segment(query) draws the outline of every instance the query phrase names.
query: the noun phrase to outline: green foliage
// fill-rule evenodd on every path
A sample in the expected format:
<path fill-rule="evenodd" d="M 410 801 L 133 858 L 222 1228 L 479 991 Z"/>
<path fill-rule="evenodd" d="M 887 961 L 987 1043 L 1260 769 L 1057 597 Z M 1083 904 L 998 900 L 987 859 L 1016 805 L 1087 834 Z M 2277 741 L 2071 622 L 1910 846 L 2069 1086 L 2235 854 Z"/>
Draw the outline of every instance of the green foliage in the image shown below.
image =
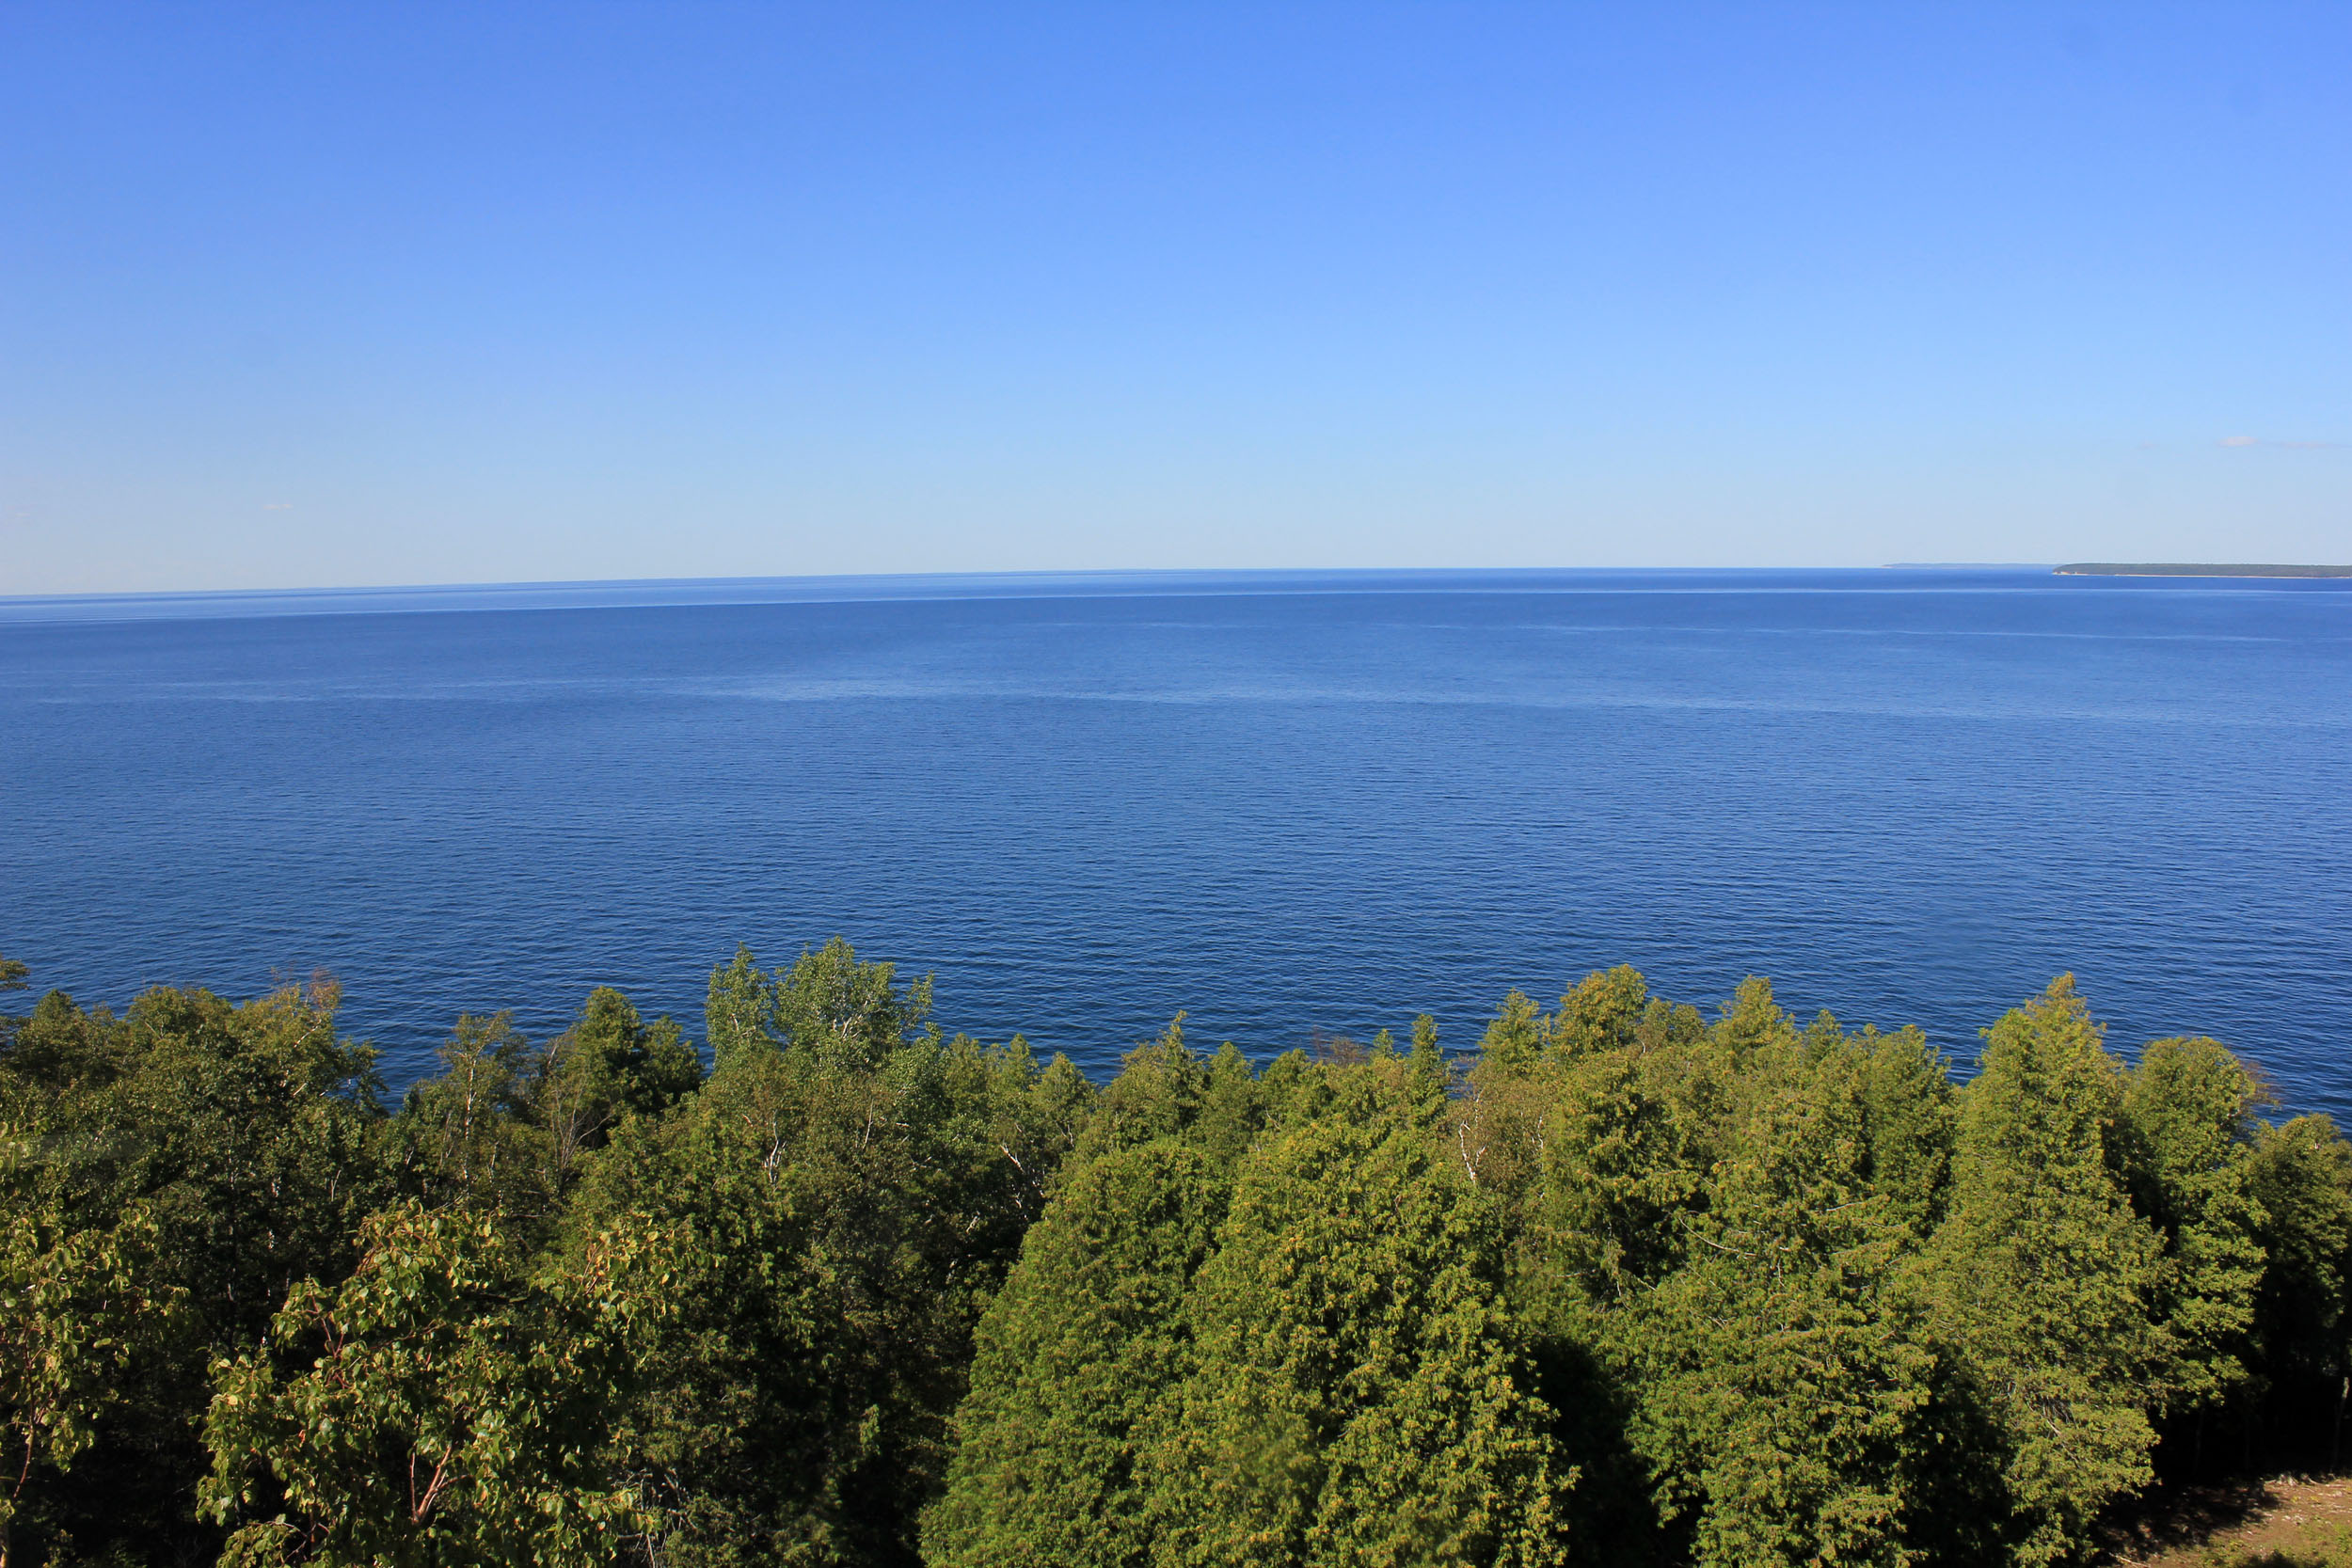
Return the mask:
<path fill-rule="evenodd" d="M 1951 1208 L 1929 1252 L 1938 1337 L 1952 1358 L 1964 1396 L 1999 1438 L 1996 1499 L 2006 1548 L 2018 1563 L 2049 1563 L 2077 1556 L 2100 1510 L 2149 1481 L 2153 1433 L 2144 1385 L 2163 1365 L 2166 1340 L 2149 1316 L 2150 1300 L 2162 1280 L 2162 1239 L 2132 1208 L 2114 1174 L 2110 1147 L 2120 1112 L 2123 1077 L 2069 977 L 1993 1026 L 1978 1076 L 1962 1094 Z"/>
<path fill-rule="evenodd" d="M 1634 968 L 1625 965 L 1589 974 L 1563 998 L 1560 1012 L 1551 1033 L 1560 1050 L 1572 1054 L 1622 1049 L 1631 1044 L 1650 1000 L 1645 980 Z"/>
<path fill-rule="evenodd" d="M 775 1014 L 773 984 L 759 969 L 750 947 L 739 944 L 731 962 L 712 971 L 706 1001 L 706 1028 L 715 1071 L 725 1071 L 778 1045 L 773 1033 Z"/>
<path fill-rule="evenodd" d="M 598 1156 L 575 1205 L 574 1227 L 635 1227 L 668 1242 L 666 1293 L 675 1308 L 640 1358 L 643 1391 L 613 1433 L 612 1457 L 660 1507 L 657 1549 L 668 1563 L 890 1563 L 914 1561 L 918 1515 L 942 1485 L 950 1451 L 949 1421 L 964 1390 L 976 1323 L 1045 1201 L 1055 1172 L 1084 1127 L 1092 1092 L 1062 1058 L 1041 1071 L 1022 1041 L 991 1050 L 966 1038 L 905 1034 L 928 1004 L 922 995 L 863 993 L 860 1016 L 894 1019 L 887 1042 L 855 1029 L 796 1037 L 779 1049 L 743 1051 L 666 1119 L 634 1121 Z M 887 966 L 859 966 L 844 945 L 823 961 L 830 975 L 889 979 Z"/>
<path fill-rule="evenodd" d="M 1829 1027 L 1800 1042 L 1785 1029 L 1757 1029 L 1719 1150 L 1686 1223 L 1683 1263 L 1632 1304 L 1611 1338 L 1638 1385 L 1631 1441 L 1649 1462 L 1664 1517 L 1691 1516 L 1694 1560 L 1708 1566 L 1836 1561 L 1896 1565 L 1916 1560 L 1904 1537 L 1932 1367 L 1916 1303 L 1899 1268 L 1910 1234 L 1896 1205 L 1870 1186 L 1869 1058 Z"/>
<path fill-rule="evenodd" d="M 1506 1248 L 1499 1209 L 1454 1175 L 1428 1117 L 1434 1032 L 1423 1022 L 1413 1059 L 1377 1051 L 1355 1065 L 1286 1066 L 1284 1079 L 1319 1078 L 1326 1092 L 1314 1116 L 1263 1129 L 1234 1166 L 1229 1119 L 1188 1108 L 1241 1099 L 1239 1060 L 1223 1053 L 1203 1076 L 1175 1031 L 1136 1053 L 1106 1096 L 1100 1146 L 1068 1179 L 985 1321 L 949 1489 L 926 1527 L 932 1561 L 944 1564 L 1513 1563 L 1559 1560 L 1553 1509 L 1571 1473 L 1556 1467 L 1502 1291 Z"/>
<path fill-rule="evenodd" d="M 2323 1117 L 2267 1125 L 2257 1077 L 2214 1040 L 2158 1040 L 2126 1071 L 2067 979 L 1995 1023 L 1965 1086 L 1922 1033 L 1797 1022 L 1754 977 L 1710 1020 L 1622 967 L 1586 975 L 1549 1012 L 1512 991 L 1467 1062 L 1449 1061 L 1431 1021 L 1253 1065 L 1231 1043 L 1203 1056 L 1176 1020 L 1098 1090 L 1070 1065 L 931 1027 L 930 994 L 835 940 L 771 973 L 743 949 L 710 976 L 709 1073 L 677 1027 L 603 988 L 541 1049 L 502 1016 L 460 1019 L 433 1072 L 384 1117 L 369 1049 L 337 1036 L 329 984 L 235 1006 L 202 991 L 151 991 L 119 1018 L 52 991 L 0 1034 L 0 1564 L 652 1562 L 671 1568 L 1285 1564 L 1962 1568 L 2085 1560 L 2104 1511 L 2142 1484 L 2265 1444 L 2315 1457 L 2336 1442 L 2352 1379 L 2352 1149 Z"/>
<path fill-rule="evenodd" d="M 553 1138 L 556 1171 L 568 1176 L 584 1153 L 602 1147 L 625 1116 L 657 1116 L 700 1084 L 701 1063 L 675 1022 L 664 1018 L 647 1026 L 623 993 L 601 986 L 591 992 L 574 1024 L 549 1044 L 532 1091 L 539 1117 Z"/>
<path fill-rule="evenodd" d="M 62 996 L 46 1000 L 21 1035 L 8 1065 L 24 1072 L 45 1155 L 19 1172 L 29 1187 L 51 1196 L 75 1221 L 108 1223 L 135 1202 L 146 1202 L 168 1243 L 160 1260 L 201 1308 L 240 1329 L 256 1331 L 294 1279 L 348 1269 L 357 1220 L 371 1207 L 372 1139 L 377 1121 L 372 1051 L 338 1038 L 332 1026 L 337 992 L 322 986 L 306 992 L 284 990 L 237 1007 L 205 992 L 149 991 L 121 1021 L 79 1013 Z"/>
<path fill-rule="evenodd" d="M 1547 1022 L 1534 1000 L 1516 989 L 1506 995 L 1499 1012 L 1489 1024 L 1481 1041 L 1481 1059 L 1504 1072 L 1522 1070 L 1534 1061 L 1549 1043 Z"/>
<path fill-rule="evenodd" d="M 803 951 L 790 969 L 763 976 L 750 949 L 739 945 L 733 961 L 712 973 L 707 1002 L 707 1024 L 717 1067 L 723 1070 L 772 1051 L 794 1052 L 834 1070 L 872 1070 L 888 1053 L 922 1032 L 931 1007 L 931 982 L 928 977 L 902 988 L 896 983 L 894 964 L 861 961 L 846 940 L 836 935 L 820 949 Z"/>
<path fill-rule="evenodd" d="M 539 1067 L 526 1039 L 513 1026 L 509 1014 L 488 1018 L 460 1017 L 452 1038 L 438 1050 L 439 1074 L 413 1085 L 389 1130 L 392 1158 L 408 1190 L 431 1207 L 460 1207 L 512 1218 L 528 1227 L 551 1219 L 558 1194 L 556 1138 L 534 1114 L 533 1080 Z"/>
<path fill-rule="evenodd" d="M 2125 1178 L 2137 1211 L 2154 1224 L 2164 1237 L 2164 1256 L 2153 1305 L 2167 1336 L 2162 1407 L 2169 1412 L 2197 1412 L 2219 1406 L 2249 1376 L 2244 1363 L 2265 1258 L 2257 1237 L 2263 1216 L 2249 1187 L 2253 1109 L 2263 1097 L 2249 1069 L 2216 1040 L 2201 1038 L 2168 1038 L 2150 1043 L 2126 1082 L 2122 1105 Z"/>
<path fill-rule="evenodd" d="M 1192 1126 L 1211 1087 L 1208 1070 L 1185 1041 L 1181 1012 L 1158 1039 L 1138 1045 L 1123 1057 L 1122 1070 L 1104 1091 L 1078 1152 L 1089 1156 L 1181 1135 Z"/>
<path fill-rule="evenodd" d="M 51 992 L 15 1033 L 0 1069 L 0 1216 L 51 1230 L 72 1247 L 110 1234 L 122 1242 L 108 1256 L 130 1297 L 172 1307 L 170 1331 L 145 1341 L 133 1368 L 118 1376 L 72 1467 L 36 1481 L 41 1545 L 24 1549 L 26 1560 L 125 1551 L 176 1557 L 208 1552 L 212 1539 L 193 1515 L 193 1487 L 205 1464 L 197 1420 L 205 1403 L 208 1362 L 218 1350 L 255 1342 L 292 1287 L 305 1278 L 342 1278 L 356 1259 L 358 1224 L 389 1190 L 377 1154 L 381 1126 L 370 1051 L 335 1035 L 336 990 L 324 983 L 233 1006 L 205 991 L 150 990 L 119 1020 Z"/>
<path fill-rule="evenodd" d="M 2307 1116 L 2258 1131 L 2248 1163 L 2247 1187 L 2260 1212 L 2258 1237 L 2266 1262 L 2255 1304 L 2254 1358 L 2257 1373 L 2268 1390 L 2287 1403 L 2289 1417 L 2311 1418 L 2316 1399 L 2329 1399 L 2335 1407 L 2331 1449 L 2340 1441 L 2344 1394 L 2352 1370 L 2346 1354 L 2352 1328 L 2352 1150 L 2325 1116 Z"/>
<path fill-rule="evenodd" d="M 925 1526 L 927 1560 L 942 1568 L 1105 1568 L 1152 1560 L 1157 1530 L 1151 1474 L 1139 1472 L 1151 1444 L 1166 1440 L 1170 1396 L 1190 1379 L 1197 1364 L 1184 1304 L 1195 1277 L 1210 1254 L 1229 1193 L 1216 1164 L 1171 1137 L 1105 1153 L 1079 1167 L 1028 1237 L 1020 1260 L 980 1326 L 970 1392 L 957 1417 L 959 1443 L 946 1495 Z"/>
<path fill-rule="evenodd" d="M 1942 1219 L 1948 1185 L 1954 1136 L 1954 1112 L 1949 1063 L 1915 1025 L 1884 1036 L 1867 1026 L 1854 1043 L 1865 1054 L 1862 1072 L 1872 1182 L 1894 1214 L 1921 1238 L 1930 1233 Z"/>
<path fill-rule="evenodd" d="M 7 1491 L 0 1494 L 0 1565 L 12 1560 L 21 1524 L 35 1540 L 54 1537 L 68 1522 L 51 1503 L 51 1483 L 99 1441 L 102 1421 L 126 1403 L 126 1387 L 142 1375 L 176 1328 L 180 1292 L 152 1285 L 156 1226 L 144 1208 L 135 1209 L 109 1227 L 68 1224 L 55 1208 L 40 1213 L 16 1212 L 0 1217 L 0 1462 Z"/>
<path fill-rule="evenodd" d="M 370 1220 L 358 1268 L 338 1288 L 302 1281 L 271 1323 L 266 1347 L 218 1365 L 204 1433 L 214 1460 L 200 1506 L 233 1528 L 222 1556 L 223 1564 L 564 1565 L 612 1562 L 636 1551 L 652 1520 L 636 1494 L 597 1464 L 605 1428 L 632 1374 L 636 1344 L 670 1310 L 663 1270 L 646 1260 L 644 1237 L 592 1242 L 576 1266 L 543 1285 L 527 1280 L 487 1219 L 431 1213 L 412 1204 Z"/>
<path fill-rule="evenodd" d="M 1230 1168 L 1250 1147 L 1263 1128 L 1266 1113 L 1265 1100 L 1248 1062 L 1232 1042 L 1225 1042 L 1208 1064 L 1192 1126 L 1188 1130 L 1191 1141 L 1207 1152 L 1221 1168 Z"/>
<path fill-rule="evenodd" d="M 1563 1560 L 1553 1521 L 1557 1493 L 1572 1479 L 1543 1439 L 1549 1412 L 1529 1393 L 1523 1358 L 1502 1295 L 1505 1246 L 1499 1211 L 1445 1165 L 1406 1098 L 1375 1064 L 1346 1069 L 1330 1111 L 1258 1151 L 1241 1166 L 1216 1255 L 1201 1269 L 1187 1305 L 1198 1362 L 1147 1465 L 1156 1561 L 1172 1564 L 1527 1564 Z"/>

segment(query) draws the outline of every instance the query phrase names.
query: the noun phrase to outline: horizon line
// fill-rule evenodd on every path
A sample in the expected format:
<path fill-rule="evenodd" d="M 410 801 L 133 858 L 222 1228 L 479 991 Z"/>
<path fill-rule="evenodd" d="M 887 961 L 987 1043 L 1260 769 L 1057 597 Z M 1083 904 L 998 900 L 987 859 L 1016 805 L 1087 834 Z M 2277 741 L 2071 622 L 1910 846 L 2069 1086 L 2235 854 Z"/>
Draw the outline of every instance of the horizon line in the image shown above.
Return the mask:
<path fill-rule="evenodd" d="M 0 594 L 0 625 L 350 614 L 693 607 L 715 608 L 792 603 L 878 603 L 1035 597 L 1124 596 L 1378 593 L 1417 585 L 1435 593 L 1508 592 L 1544 579 L 1764 578 L 1897 571 L 2050 572 L 2045 562 L 1946 562 L 1843 566 L 1761 566 L 1126 568 L 572 579 L 304 587 L 114 591 Z"/>
<path fill-rule="evenodd" d="M 479 592 L 555 592 L 627 588 L 707 588 L 735 584 L 766 586 L 979 581 L 1041 582 L 1121 578 L 1473 577 L 1583 574 L 1624 576 L 1921 570 L 2052 570 L 2058 562 L 1887 562 L 1866 565 L 1814 563 L 1787 565 L 1624 565 L 1177 567 L 982 568 L 965 570 L 414 581 L 370 583 L 302 583 L 244 587 L 177 589 L 89 589 L 0 593 L 0 607 L 148 600 L 225 600 L 302 596 L 454 594 Z"/>

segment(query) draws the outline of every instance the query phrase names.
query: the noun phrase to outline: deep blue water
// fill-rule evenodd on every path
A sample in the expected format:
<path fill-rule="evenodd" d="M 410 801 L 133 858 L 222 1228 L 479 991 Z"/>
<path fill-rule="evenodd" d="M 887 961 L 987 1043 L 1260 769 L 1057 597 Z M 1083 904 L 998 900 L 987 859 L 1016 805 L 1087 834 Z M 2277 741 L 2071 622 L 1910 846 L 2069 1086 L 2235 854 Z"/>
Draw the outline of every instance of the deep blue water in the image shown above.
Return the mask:
<path fill-rule="evenodd" d="M 771 964 L 833 934 L 936 976 L 942 1022 L 992 1038 L 1019 1031 L 1098 1071 L 1183 1007 L 1196 1037 L 1268 1050 L 1434 1014 L 1459 1046 L 1510 985 L 1549 998 L 1591 967 L 1632 961 L 1665 993 L 1711 1007 L 1747 973 L 1768 974 L 1792 1009 L 1925 1028 L 1963 1059 L 2001 1009 L 2072 969 L 2124 1049 L 2164 1033 L 2212 1032 L 2267 1065 L 2290 1107 L 2352 1110 L 2352 584 L 2065 579 L 2039 570 L 1857 572 L 1207 575 L 619 585 L 421 593 L 0 602 L 0 949 L 85 1001 L 119 1006 L 155 981 L 245 993 L 324 967 L 346 982 L 349 1026 L 385 1045 L 395 1084 L 415 1072 L 458 1012 L 511 1007 L 534 1034 L 555 1029 L 587 987 L 608 981 L 699 1029 L 706 976 L 742 939 Z"/>

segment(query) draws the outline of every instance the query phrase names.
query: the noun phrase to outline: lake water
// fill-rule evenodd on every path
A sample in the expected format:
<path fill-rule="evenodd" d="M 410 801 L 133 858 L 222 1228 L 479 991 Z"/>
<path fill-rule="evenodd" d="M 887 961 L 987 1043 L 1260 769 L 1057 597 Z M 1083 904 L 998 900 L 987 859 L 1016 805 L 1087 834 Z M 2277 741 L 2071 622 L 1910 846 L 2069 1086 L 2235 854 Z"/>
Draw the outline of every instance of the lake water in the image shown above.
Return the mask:
<path fill-rule="evenodd" d="M 0 951 L 32 963 L 35 982 L 119 1007 L 147 983 L 200 983 L 239 995 L 324 967 L 346 983 L 348 1025 L 382 1044 L 395 1084 L 414 1075 L 458 1012 L 511 1008 L 534 1035 L 553 1030 L 590 985 L 612 982 L 699 1032 L 706 977 L 742 941 L 773 964 L 834 933 L 936 978 L 941 1021 L 992 1038 L 1020 1031 L 1099 1073 L 1181 1007 L 1194 1037 L 1265 1052 L 1433 1014 L 1462 1047 L 1508 986 L 1549 999 L 1590 968 L 1631 961 L 1664 993 L 1712 1007 L 1748 973 L 1771 975 L 1786 1006 L 1890 1026 L 1915 1022 L 1963 1059 L 2001 1009 L 2072 969 L 2123 1048 L 2165 1033 L 2211 1032 L 2263 1062 L 2294 1109 L 2352 1110 L 2352 584 L 2058 578 L 2041 569 L 1852 572 L 1168 575 L 646 584 L 394 593 L 0 601 Z"/>

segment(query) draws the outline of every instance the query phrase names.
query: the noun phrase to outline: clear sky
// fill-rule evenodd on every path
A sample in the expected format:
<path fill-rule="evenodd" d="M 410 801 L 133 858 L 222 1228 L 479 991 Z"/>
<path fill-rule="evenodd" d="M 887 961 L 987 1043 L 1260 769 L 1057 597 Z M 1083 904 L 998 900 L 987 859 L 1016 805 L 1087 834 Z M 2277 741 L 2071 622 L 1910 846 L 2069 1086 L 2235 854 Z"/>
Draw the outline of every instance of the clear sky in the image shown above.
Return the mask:
<path fill-rule="evenodd" d="M 1899 561 L 2352 560 L 2352 5 L 1379 5 L 891 6 L 40 4 L 0 7 L 0 593 L 883 571 L 1136 567 L 1871 564 Z"/>

